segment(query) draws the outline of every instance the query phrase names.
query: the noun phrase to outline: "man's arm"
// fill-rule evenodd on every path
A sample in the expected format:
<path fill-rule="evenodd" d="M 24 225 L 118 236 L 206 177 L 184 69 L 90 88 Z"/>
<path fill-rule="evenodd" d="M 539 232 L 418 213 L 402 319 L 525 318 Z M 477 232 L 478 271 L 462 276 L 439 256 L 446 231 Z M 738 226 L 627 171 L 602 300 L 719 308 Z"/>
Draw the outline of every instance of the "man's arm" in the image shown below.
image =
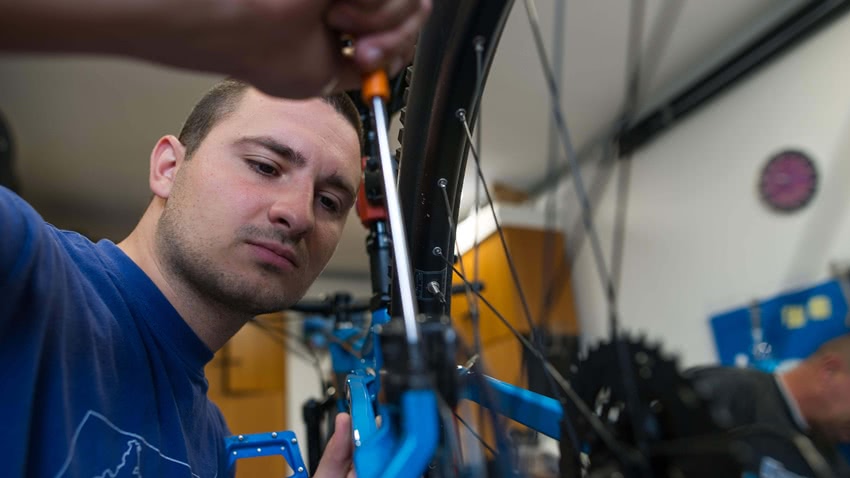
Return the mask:
<path fill-rule="evenodd" d="M 0 51 L 107 54 L 129 56 L 184 68 L 225 74 L 246 80 L 269 94 L 296 98 L 318 95 L 329 85 L 335 85 L 336 91 L 357 88 L 361 74 L 379 67 L 389 67 L 394 74 L 411 59 L 418 32 L 430 10 L 430 0 L 56 0 L 0 0 Z M 340 51 L 340 33 L 352 34 L 357 40 L 354 58 L 345 58 Z"/>

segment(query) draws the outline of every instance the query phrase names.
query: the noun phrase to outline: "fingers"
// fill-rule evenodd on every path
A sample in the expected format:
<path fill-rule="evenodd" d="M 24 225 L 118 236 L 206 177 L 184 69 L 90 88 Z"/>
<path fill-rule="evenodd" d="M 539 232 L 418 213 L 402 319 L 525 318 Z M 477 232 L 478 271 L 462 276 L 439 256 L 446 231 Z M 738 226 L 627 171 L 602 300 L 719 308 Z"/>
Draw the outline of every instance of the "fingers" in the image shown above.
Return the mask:
<path fill-rule="evenodd" d="M 394 29 L 416 13 L 420 6 L 420 0 L 338 0 L 331 6 L 327 17 L 329 26 L 343 32 L 357 36 L 361 36 L 383 31 Z"/>
<path fill-rule="evenodd" d="M 333 435 L 328 442 L 313 478 L 337 478 L 345 475 L 352 476 L 352 463 L 353 443 L 350 435 L 351 429 L 351 419 L 349 415 L 345 413 L 341 413 L 336 416 L 335 423 L 335 430 Z"/>
<path fill-rule="evenodd" d="M 431 9 L 431 0 L 337 0 L 332 6 L 328 15 L 328 23 L 333 28 L 353 35 L 357 38 L 353 61 L 361 71 L 370 71 L 383 67 L 388 67 L 392 76 L 411 61 L 418 34 Z"/>
<path fill-rule="evenodd" d="M 412 60 L 414 52 L 414 46 L 416 42 L 419 30 L 419 25 L 415 19 L 411 19 L 403 24 L 399 29 L 359 39 L 355 50 L 354 61 L 358 67 L 366 71 L 371 71 L 378 68 L 390 65 L 399 68 Z"/>

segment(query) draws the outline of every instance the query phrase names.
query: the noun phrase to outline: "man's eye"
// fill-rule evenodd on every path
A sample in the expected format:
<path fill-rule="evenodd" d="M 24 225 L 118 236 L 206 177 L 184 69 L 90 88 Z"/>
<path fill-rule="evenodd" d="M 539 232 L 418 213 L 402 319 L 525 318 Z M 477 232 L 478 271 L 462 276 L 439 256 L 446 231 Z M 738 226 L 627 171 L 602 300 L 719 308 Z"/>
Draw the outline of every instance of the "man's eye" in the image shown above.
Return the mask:
<path fill-rule="evenodd" d="M 249 161 L 250 167 L 260 174 L 268 176 L 273 176 L 278 174 L 278 171 L 276 167 L 267 163 L 255 161 Z"/>
<path fill-rule="evenodd" d="M 339 212 L 340 208 L 338 204 L 334 199 L 327 196 L 320 196 L 319 200 L 322 206 L 326 209 L 334 213 Z"/>

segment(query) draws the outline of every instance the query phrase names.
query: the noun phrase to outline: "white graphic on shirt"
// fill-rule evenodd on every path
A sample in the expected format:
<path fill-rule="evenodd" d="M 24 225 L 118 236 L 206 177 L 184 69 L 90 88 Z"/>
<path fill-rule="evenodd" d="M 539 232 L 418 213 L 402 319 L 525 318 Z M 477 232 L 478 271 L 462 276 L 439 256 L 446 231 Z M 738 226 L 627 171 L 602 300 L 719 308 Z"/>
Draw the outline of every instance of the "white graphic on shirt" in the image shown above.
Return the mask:
<path fill-rule="evenodd" d="M 140 435 L 121 429 L 100 413 L 89 410 L 76 428 L 70 444 L 66 460 L 54 478 L 64 477 L 74 458 L 78 442 L 91 418 L 98 420 L 121 436 L 128 438 L 122 455 L 114 464 L 110 465 L 99 474 L 94 474 L 92 478 L 117 478 L 122 471 L 130 474 L 124 476 L 129 476 L 142 478 L 140 465 L 143 451 L 151 450 L 163 461 L 174 466 L 187 469 L 194 478 L 200 478 L 200 476 L 193 472 L 189 464 L 166 455 Z M 98 421 L 92 421 L 89 425 L 88 429 L 94 428 Z"/>
<path fill-rule="evenodd" d="M 136 455 L 136 463 L 141 462 L 141 445 L 138 440 L 133 439 L 128 442 L 128 450 L 123 454 L 121 463 L 116 468 L 113 473 L 112 469 L 108 469 L 95 478 L 116 478 L 120 471 L 127 463 L 127 458 L 135 449 Z M 142 476 L 137 464 L 132 471 L 132 475 L 140 477 Z"/>

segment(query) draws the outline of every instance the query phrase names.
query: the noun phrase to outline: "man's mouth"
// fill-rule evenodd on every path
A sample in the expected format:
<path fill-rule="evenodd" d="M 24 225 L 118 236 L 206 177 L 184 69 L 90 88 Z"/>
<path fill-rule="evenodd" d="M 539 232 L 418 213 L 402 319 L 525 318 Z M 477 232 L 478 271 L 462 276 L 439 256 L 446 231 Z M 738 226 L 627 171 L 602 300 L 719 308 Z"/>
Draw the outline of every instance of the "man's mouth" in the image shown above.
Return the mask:
<path fill-rule="evenodd" d="M 278 242 L 256 240 L 246 241 L 259 259 L 263 261 L 284 269 L 295 269 L 300 267 L 300 262 L 296 253 L 292 248 Z"/>

